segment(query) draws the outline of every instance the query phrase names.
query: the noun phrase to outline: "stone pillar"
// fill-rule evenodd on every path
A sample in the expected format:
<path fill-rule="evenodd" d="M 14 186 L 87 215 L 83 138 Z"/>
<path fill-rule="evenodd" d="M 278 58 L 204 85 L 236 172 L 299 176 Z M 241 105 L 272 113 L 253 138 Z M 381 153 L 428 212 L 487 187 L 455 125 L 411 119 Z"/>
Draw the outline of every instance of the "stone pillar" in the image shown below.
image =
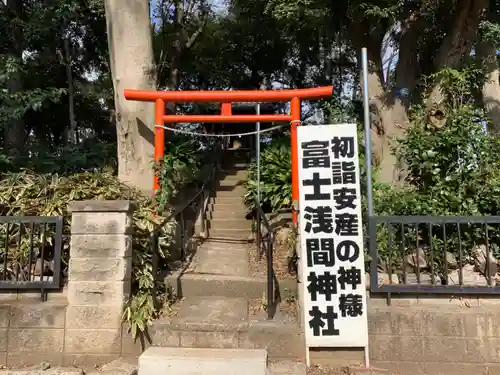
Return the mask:
<path fill-rule="evenodd" d="M 131 236 L 133 205 L 128 201 L 79 201 L 69 203 L 69 209 L 72 213 L 71 230 L 71 240 L 68 285 L 68 307 L 66 315 L 65 354 L 68 363 L 78 363 L 82 356 L 120 355 L 121 349 L 121 325 L 124 303 L 130 294 L 132 267 L 132 240 Z"/>

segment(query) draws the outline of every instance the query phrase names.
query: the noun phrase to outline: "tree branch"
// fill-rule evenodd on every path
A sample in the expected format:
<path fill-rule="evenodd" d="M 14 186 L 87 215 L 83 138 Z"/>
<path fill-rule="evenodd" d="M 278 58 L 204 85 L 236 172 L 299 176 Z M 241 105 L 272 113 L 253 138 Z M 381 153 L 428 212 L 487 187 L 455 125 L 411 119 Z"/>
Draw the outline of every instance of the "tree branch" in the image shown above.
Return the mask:
<path fill-rule="evenodd" d="M 185 46 L 186 50 L 189 50 L 193 45 L 198 37 L 202 32 L 206 24 L 206 17 L 200 24 L 195 32 L 191 35 L 187 41 Z"/>
<path fill-rule="evenodd" d="M 188 0 L 187 2 L 186 13 L 184 13 L 188 16 L 192 15 L 193 11 L 196 1 L 197 0 Z"/>
<path fill-rule="evenodd" d="M 181 1 L 178 1 L 175 8 L 176 10 L 176 17 L 175 22 L 179 25 L 183 25 L 184 18 L 185 12 L 184 4 L 184 0 L 179 0 Z"/>

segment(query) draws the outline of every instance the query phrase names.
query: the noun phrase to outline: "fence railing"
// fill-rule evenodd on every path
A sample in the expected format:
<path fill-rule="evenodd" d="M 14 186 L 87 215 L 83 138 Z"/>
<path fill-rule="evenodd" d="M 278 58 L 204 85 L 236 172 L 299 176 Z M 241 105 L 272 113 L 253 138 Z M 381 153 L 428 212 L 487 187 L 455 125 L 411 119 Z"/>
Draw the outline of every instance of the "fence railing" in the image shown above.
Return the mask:
<path fill-rule="evenodd" d="M 0 290 L 40 290 L 42 299 L 46 300 L 46 290 L 59 289 L 61 285 L 62 244 L 63 230 L 63 217 L 0 216 Z"/>
<path fill-rule="evenodd" d="M 370 289 L 371 293 L 407 294 L 500 294 L 500 279 L 497 275 L 500 256 L 500 216 L 483 216 L 479 217 L 463 216 L 428 217 L 424 216 L 375 216 L 368 219 L 369 230 L 368 241 L 370 260 Z"/>

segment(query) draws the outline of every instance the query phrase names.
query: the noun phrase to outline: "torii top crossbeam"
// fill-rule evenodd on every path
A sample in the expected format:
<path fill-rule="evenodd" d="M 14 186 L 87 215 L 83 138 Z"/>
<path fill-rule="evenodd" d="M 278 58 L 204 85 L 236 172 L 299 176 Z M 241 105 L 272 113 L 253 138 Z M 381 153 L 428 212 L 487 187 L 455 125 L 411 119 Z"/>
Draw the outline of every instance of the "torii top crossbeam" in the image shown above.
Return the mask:
<path fill-rule="evenodd" d="M 315 88 L 284 90 L 256 90 L 234 91 L 149 91 L 128 89 L 124 89 L 124 95 L 127 100 L 148 102 L 155 102 L 155 154 L 155 161 L 160 162 L 164 157 L 164 149 L 165 131 L 162 126 L 166 123 L 238 123 L 261 122 L 290 122 L 291 126 L 292 174 L 292 198 L 295 206 L 299 199 L 298 186 L 298 161 L 297 128 L 300 124 L 301 118 L 301 101 L 308 100 L 315 100 L 327 98 L 333 95 L 333 85 Z M 233 115 L 231 103 L 252 102 L 256 103 L 271 102 L 290 102 L 290 114 L 266 115 Z M 165 102 L 177 103 L 186 102 L 205 102 L 222 103 L 221 115 L 165 115 Z M 155 175 L 154 184 L 155 193 L 160 187 L 158 179 Z"/>

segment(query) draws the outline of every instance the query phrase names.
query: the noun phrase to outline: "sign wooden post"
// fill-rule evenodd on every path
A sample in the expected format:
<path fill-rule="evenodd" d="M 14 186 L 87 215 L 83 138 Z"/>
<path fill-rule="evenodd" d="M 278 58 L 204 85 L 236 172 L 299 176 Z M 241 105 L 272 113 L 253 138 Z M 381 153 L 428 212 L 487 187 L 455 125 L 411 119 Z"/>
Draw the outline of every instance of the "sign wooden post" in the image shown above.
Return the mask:
<path fill-rule="evenodd" d="M 307 356 L 307 365 L 309 366 L 309 347 L 364 347 L 367 354 L 368 340 L 363 235 L 357 132 L 356 124 L 336 124 L 334 125 L 304 126 L 298 127 L 299 175 L 299 192 L 301 252 L 300 256 L 304 302 L 303 309 Z"/>

